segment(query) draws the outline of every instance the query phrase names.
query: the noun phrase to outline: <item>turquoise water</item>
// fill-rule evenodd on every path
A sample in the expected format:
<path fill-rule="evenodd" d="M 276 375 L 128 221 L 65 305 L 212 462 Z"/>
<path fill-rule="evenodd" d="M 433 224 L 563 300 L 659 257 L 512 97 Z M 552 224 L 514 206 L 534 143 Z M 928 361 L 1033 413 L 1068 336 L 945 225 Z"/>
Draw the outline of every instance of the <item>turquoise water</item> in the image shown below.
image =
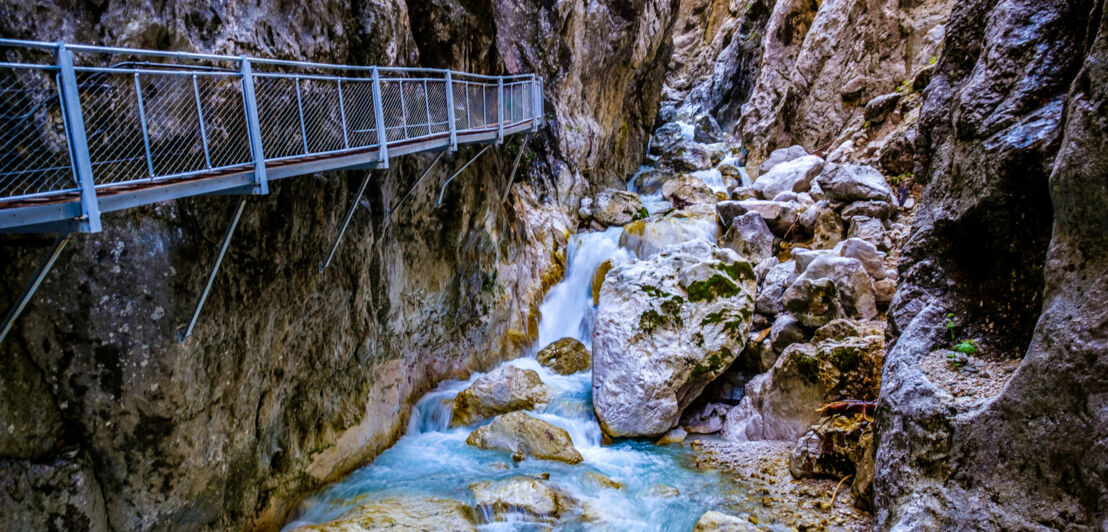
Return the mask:
<path fill-rule="evenodd" d="M 474 427 L 449 428 L 452 399 L 481 374 L 468 380 L 445 382 L 417 402 L 405 436 L 368 466 L 305 500 L 302 511 L 287 528 L 333 520 L 369 498 L 381 498 L 409 494 L 445 496 L 473 504 L 468 486 L 476 482 L 526 475 L 549 474 L 549 482 L 595 509 L 603 516 L 603 523 L 562 523 L 561 530 L 690 530 L 705 510 L 726 508 L 741 498 L 741 487 L 714 471 L 698 471 L 693 467 L 691 451 L 681 445 L 661 447 L 645 441 L 620 441 L 604 447 L 591 403 L 591 371 L 562 377 L 541 366 L 531 355 L 506 363 L 536 371 L 551 390 L 550 403 L 530 413 L 567 431 L 585 460 L 578 465 L 529 458 L 515 464 L 508 452 L 477 449 L 464 442 Z M 605 232 L 575 235 L 570 243 L 567 278 L 550 291 L 541 309 L 543 317 L 536 350 L 562 337 L 573 336 L 590 346 L 594 313 L 590 291 L 591 274 L 601 262 L 627 254 L 618 248 L 619 228 Z M 531 530 L 537 525 L 521 520 L 481 524 L 481 530 Z M 624 485 L 621 490 L 600 485 L 586 473 L 594 471 Z"/>

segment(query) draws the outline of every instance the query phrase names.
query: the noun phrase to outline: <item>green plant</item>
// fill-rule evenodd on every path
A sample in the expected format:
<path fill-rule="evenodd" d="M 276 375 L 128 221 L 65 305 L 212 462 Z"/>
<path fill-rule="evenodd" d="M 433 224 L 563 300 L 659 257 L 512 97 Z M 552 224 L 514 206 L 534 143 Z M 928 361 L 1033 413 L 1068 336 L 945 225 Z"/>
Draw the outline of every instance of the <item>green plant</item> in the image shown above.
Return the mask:
<path fill-rule="evenodd" d="M 931 56 L 928 63 L 930 65 L 937 63 L 938 59 L 938 57 L 936 56 Z"/>
<path fill-rule="evenodd" d="M 976 339 L 964 339 L 959 342 L 956 338 L 955 330 L 956 326 L 953 313 L 947 313 L 946 318 L 945 326 L 951 338 L 951 350 L 946 353 L 946 357 L 951 365 L 958 369 L 962 369 L 973 372 L 972 361 L 971 357 L 977 353 L 978 349 Z"/>
<path fill-rule="evenodd" d="M 906 79 L 896 88 L 895 92 L 901 94 L 907 94 L 913 92 L 913 85 L 912 80 Z"/>
<path fill-rule="evenodd" d="M 890 183 L 895 186 L 899 187 L 907 184 L 912 181 L 914 176 L 911 172 L 905 172 L 898 175 L 889 178 Z"/>

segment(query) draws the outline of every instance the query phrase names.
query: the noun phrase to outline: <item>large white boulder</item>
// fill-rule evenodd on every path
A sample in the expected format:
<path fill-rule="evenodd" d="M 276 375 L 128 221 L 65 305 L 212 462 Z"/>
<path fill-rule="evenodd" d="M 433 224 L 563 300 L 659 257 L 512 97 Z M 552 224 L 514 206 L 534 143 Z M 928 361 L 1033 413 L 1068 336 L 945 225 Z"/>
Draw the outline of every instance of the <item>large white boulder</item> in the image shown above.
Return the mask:
<path fill-rule="evenodd" d="M 692 205 L 687 208 L 649 217 L 644 220 L 639 220 L 626 225 L 620 237 L 620 246 L 629 250 L 641 259 L 647 259 L 660 252 L 667 247 L 698 239 L 710 243 L 715 243 L 718 237 L 719 229 L 717 224 L 715 207 L 711 205 Z"/>
<path fill-rule="evenodd" d="M 759 176 L 751 187 L 760 192 L 765 199 L 774 199 L 783 192 L 803 192 L 808 190 L 813 179 L 819 175 L 824 166 L 824 160 L 818 156 L 808 155 L 776 165 L 771 170 Z"/>
<path fill-rule="evenodd" d="M 593 397 L 596 414 L 603 429 L 611 436 L 659 436 L 676 426 L 684 409 L 696 399 L 705 386 L 727 369 L 742 350 L 749 330 L 754 305 L 755 277 L 752 266 L 731 250 L 702 241 L 693 241 L 669 248 L 648 260 L 632 260 L 616 265 L 607 275 L 601 292 L 593 338 Z"/>

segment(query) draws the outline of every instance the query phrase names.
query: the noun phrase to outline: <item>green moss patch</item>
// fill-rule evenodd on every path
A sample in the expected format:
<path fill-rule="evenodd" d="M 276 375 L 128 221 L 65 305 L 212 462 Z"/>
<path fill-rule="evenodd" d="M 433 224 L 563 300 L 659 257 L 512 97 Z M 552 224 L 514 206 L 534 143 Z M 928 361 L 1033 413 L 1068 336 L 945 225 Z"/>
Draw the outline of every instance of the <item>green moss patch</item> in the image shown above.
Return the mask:
<path fill-rule="evenodd" d="M 722 275 L 717 274 L 704 281 L 697 281 L 690 284 L 688 288 L 689 302 L 707 301 L 709 302 L 721 297 L 732 297 L 738 295 L 741 291 L 737 285 Z"/>
<path fill-rule="evenodd" d="M 727 274 L 730 278 L 740 282 L 747 280 L 752 280 L 756 279 L 756 275 L 752 266 L 746 261 L 730 264 L 721 264 L 717 266 L 719 270 Z"/>

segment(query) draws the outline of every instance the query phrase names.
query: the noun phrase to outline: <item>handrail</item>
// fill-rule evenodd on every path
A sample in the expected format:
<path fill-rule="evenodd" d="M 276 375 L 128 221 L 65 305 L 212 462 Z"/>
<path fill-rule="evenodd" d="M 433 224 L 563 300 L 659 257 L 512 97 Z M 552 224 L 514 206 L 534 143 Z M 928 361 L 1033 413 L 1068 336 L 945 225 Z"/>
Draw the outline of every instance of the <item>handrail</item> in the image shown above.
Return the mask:
<path fill-rule="evenodd" d="M 280 59 L 0 39 L 0 48 L 29 50 L 0 63 L 0 231 L 33 229 L 51 221 L 86 231 L 99 230 L 99 212 L 203 193 L 266 193 L 268 180 L 334 169 L 361 167 L 388 168 L 388 157 L 430 150 L 456 150 L 459 143 L 503 141 L 504 136 L 537 129 L 542 122 L 541 79 L 529 73 L 498 76 L 417 67 L 342 65 Z M 41 206 L 78 201 L 82 209 L 55 208 L 48 212 Z M 88 55 L 118 56 L 115 61 L 88 62 Z M 138 191 L 155 187 L 173 192 L 138 195 Z M 206 186 L 186 188 L 181 185 L 203 180 Z M 151 61 L 133 61 L 134 56 L 157 58 Z M 218 185 L 206 184 L 213 178 L 223 179 Z"/>

